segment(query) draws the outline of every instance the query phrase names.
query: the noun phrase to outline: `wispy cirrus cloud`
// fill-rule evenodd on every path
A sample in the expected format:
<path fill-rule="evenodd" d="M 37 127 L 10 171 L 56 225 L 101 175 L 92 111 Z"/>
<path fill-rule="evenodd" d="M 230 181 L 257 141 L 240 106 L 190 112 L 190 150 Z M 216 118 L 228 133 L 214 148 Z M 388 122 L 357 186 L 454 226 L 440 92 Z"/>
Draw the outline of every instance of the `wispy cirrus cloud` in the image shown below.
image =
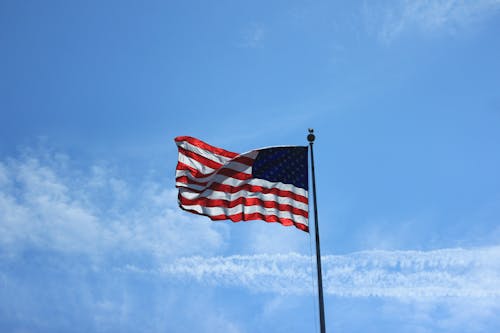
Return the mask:
<path fill-rule="evenodd" d="M 265 37 L 266 31 L 263 24 L 254 22 L 255 23 L 250 24 L 247 28 L 242 31 L 241 35 L 241 39 L 237 46 L 245 48 L 256 48 L 261 46 L 263 41 Z"/>
<path fill-rule="evenodd" d="M 189 218 L 177 208 L 176 191 L 169 185 L 145 179 L 134 182 L 119 177 L 113 168 L 102 164 L 95 164 L 84 170 L 72 168 L 69 157 L 62 154 L 28 151 L 18 158 L 7 158 L 0 162 L 0 245 L 3 255 L 14 256 L 28 249 L 36 249 L 71 254 L 82 254 L 101 261 L 121 254 L 142 255 L 160 260 L 174 255 L 204 252 L 211 252 L 224 245 L 224 226 L 207 223 L 196 223 L 196 217 Z"/>
<path fill-rule="evenodd" d="M 328 255 L 323 257 L 324 273 L 324 287 L 326 294 L 351 297 L 364 297 L 373 296 L 403 298 L 472 297 L 483 298 L 500 297 L 500 246 L 473 249 L 445 249 L 429 251 L 366 251 L 343 255 Z M 217 257 L 188 257 L 178 259 L 173 263 L 164 266 L 160 271 L 164 275 L 177 278 L 194 280 L 202 284 L 245 287 L 255 291 L 289 294 L 304 294 L 311 293 L 311 282 L 312 266 L 310 257 L 293 253 L 288 254 Z"/>
<path fill-rule="evenodd" d="M 390 42 L 406 31 L 414 29 L 428 33 L 441 32 L 454 33 L 460 29 L 469 25 L 475 23 L 499 12 L 500 8 L 500 0 L 421 0 L 417 1 L 405 0 L 398 0 L 380 3 L 365 2 L 364 9 L 364 15 L 370 29 L 382 42 Z"/>

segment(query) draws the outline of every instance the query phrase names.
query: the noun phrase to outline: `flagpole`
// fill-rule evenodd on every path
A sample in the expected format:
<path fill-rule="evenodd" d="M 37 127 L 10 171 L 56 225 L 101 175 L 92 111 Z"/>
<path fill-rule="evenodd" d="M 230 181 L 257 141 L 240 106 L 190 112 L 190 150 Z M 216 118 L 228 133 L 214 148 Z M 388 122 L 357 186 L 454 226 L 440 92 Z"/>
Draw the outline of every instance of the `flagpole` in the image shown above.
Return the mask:
<path fill-rule="evenodd" d="M 309 128 L 309 134 L 307 137 L 309 143 L 311 155 L 312 185 L 313 183 L 313 195 L 315 226 L 316 255 L 317 265 L 318 291 L 318 297 L 320 317 L 320 333 L 326 333 L 325 324 L 324 306 L 323 293 L 322 276 L 321 261 L 320 244 L 318 222 L 317 204 L 316 193 L 315 172 L 314 163 L 313 144 L 315 139 L 314 130 Z"/>

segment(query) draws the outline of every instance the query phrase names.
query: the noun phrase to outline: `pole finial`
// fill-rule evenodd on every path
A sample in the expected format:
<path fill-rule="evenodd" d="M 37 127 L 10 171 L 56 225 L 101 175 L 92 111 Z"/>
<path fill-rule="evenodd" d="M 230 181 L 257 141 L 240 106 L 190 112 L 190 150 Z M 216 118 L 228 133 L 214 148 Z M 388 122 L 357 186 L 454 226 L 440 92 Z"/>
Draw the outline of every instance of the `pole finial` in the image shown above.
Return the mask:
<path fill-rule="evenodd" d="M 313 128 L 309 128 L 308 131 L 309 131 L 309 135 L 307 136 L 307 140 L 311 143 L 313 143 L 315 139 L 314 130 Z"/>

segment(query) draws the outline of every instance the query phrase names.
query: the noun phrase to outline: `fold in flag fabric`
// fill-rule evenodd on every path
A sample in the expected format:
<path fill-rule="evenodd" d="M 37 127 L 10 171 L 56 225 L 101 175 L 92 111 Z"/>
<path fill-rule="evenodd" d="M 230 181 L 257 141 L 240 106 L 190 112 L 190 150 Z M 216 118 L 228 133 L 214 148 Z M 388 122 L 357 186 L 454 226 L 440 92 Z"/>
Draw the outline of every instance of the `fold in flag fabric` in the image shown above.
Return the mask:
<path fill-rule="evenodd" d="M 293 225 L 308 233 L 308 146 L 290 146 L 263 148 L 240 154 L 215 147 L 195 138 L 187 136 L 180 136 L 175 138 L 179 153 L 176 171 L 176 186 L 179 190 L 178 198 L 180 207 L 185 210 L 197 214 L 206 216 L 213 220 L 230 220 L 234 222 L 256 220 L 262 220 L 268 222 L 277 222 L 287 226 Z"/>

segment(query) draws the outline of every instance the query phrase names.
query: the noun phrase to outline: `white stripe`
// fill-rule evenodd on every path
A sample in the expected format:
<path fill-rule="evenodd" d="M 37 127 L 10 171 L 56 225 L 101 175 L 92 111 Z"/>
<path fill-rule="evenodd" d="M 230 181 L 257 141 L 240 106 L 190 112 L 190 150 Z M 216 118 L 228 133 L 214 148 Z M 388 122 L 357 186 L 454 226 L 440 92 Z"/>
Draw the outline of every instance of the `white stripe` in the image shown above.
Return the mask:
<path fill-rule="evenodd" d="M 216 154 L 210 151 L 204 149 L 200 147 L 194 145 L 186 141 L 179 141 L 181 142 L 177 142 L 177 146 L 181 147 L 187 150 L 195 153 L 201 156 L 211 160 L 220 164 L 224 164 L 230 160 L 232 159 L 230 158 Z"/>
<path fill-rule="evenodd" d="M 213 173 L 216 169 L 211 168 L 192 158 L 185 155 L 180 152 L 178 158 L 179 162 L 183 163 L 199 171 L 204 174 L 208 174 Z"/>
<path fill-rule="evenodd" d="M 285 191 L 289 191 L 301 196 L 308 197 L 308 191 L 304 189 L 290 184 L 286 184 L 279 182 L 271 182 L 266 180 L 254 178 L 247 180 L 240 180 L 221 175 L 216 174 L 211 182 L 205 186 L 201 186 L 194 184 L 187 184 L 178 182 L 176 185 L 181 186 L 185 188 L 190 188 L 199 191 L 206 190 L 200 193 L 200 196 L 204 196 L 204 193 L 212 190 L 208 188 L 211 184 L 215 182 L 236 187 L 242 186 L 246 184 L 253 186 L 259 186 L 270 189 L 272 188 L 281 190 Z"/>
<path fill-rule="evenodd" d="M 230 208 L 212 207 L 208 207 L 197 205 L 181 205 L 184 209 L 191 210 L 195 211 L 201 214 L 209 216 L 226 215 L 232 215 L 244 213 L 245 214 L 260 213 L 264 215 L 274 215 L 280 218 L 285 218 L 290 219 L 297 223 L 308 225 L 308 219 L 304 216 L 292 214 L 291 212 L 287 211 L 281 211 L 275 208 L 266 208 L 258 205 L 254 206 L 248 206 L 240 205 L 236 207 Z"/>
<path fill-rule="evenodd" d="M 221 169 L 214 169 L 206 165 L 201 162 L 187 156 L 180 152 L 179 153 L 179 161 L 189 166 L 194 168 L 204 174 L 213 174 L 215 171 Z M 234 170 L 240 172 L 251 174 L 252 172 L 251 166 L 234 161 L 230 159 L 220 168 L 226 168 Z M 243 156 L 251 159 L 255 159 L 258 153 L 257 151 L 253 151 L 237 156 L 236 158 Z M 213 175 L 209 175 L 206 180 L 194 177 L 189 177 L 198 182 L 208 181 L 208 177 L 210 177 Z M 187 170 L 188 174 L 181 174 L 183 175 L 190 176 L 190 172 Z M 182 172 L 186 172 L 186 170 L 177 170 Z"/>
<path fill-rule="evenodd" d="M 223 169 L 228 169 L 233 170 L 237 172 L 241 172 L 247 174 L 252 174 L 252 167 L 238 162 L 229 162 L 229 163 L 220 168 L 215 171 L 218 172 Z M 205 177 L 197 177 L 193 176 L 190 170 L 176 170 L 176 177 L 185 176 L 186 176 L 190 179 L 197 182 L 206 182 L 210 181 L 214 174 L 209 175 Z"/>
<path fill-rule="evenodd" d="M 206 198 L 212 200 L 221 200 L 234 201 L 242 197 L 249 198 L 256 198 L 260 199 L 264 201 L 274 201 L 280 204 L 285 204 L 308 212 L 308 204 L 293 199 L 288 197 L 280 196 L 273 194 L 265 194 L 257 192 L 251 192 L 244 190 L 232 194 L 227 192 L 215 191 L 205 191 L 201 197 L 199 193 L 189 191 L 189 189 L 180 188 L 179 192 L 182 197 L 191 200 L 195 200 L 201 198 Z"/>
<path fill-rule="evenodd" d="M 181 188 L 190 189 L 194 191 L 202 191 L 207 187 L 205 186 L 189 183 L 185 183 L 178 181 L 176 181 L 176 187 L 178 187 L 180 191 Z"/>
<path fill-rule="evenodd" d="M 237 159 L 239 157 L 246 157 L 251 159 L 255 159 L 259 153 L 258 150 L 254 150 L 241 154 L 234 158 L 235 159 Z"/>

